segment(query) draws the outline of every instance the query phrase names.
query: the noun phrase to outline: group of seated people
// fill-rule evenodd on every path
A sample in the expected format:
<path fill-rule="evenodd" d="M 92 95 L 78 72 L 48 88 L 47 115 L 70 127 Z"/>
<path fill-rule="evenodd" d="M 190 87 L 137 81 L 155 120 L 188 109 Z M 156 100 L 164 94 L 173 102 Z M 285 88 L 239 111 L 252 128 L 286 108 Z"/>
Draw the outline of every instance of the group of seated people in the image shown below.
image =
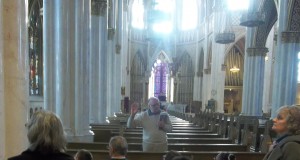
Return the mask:
<path fill-rule="evenodd" d="M 28 130 L 27 136 L 29 141 L 29 148 L 19 155 L 9 158 L 8 160 L 67 160 L 92 160 L 93 158 L 92 154 L 86 150 L 80 150 L 74 157 L 65 153 L 67 142 L 61 120 L 53 112 L 41 110 L 34 113 L 26 126 Z M 278 138 L 276 140 L 269 153 L 268 152 L 263 160 L 300 160 L 300 107 L 295 105 L 290 106 L 284 106 L 279 109 L 278 114 L 273 120 L 274 123 L 272 129 L 278 134 Z M 144 118 L 150 119 L 153 114 L 153 122 L 158 122 L 157 132 L 160 133 L 158 137 L 165 137 L 165 131 L 173 129 L 171 124 L 170 126 L 170 120 L 167 114 L 163 113 L 158 109 L 159 105 L 158 104 L 159 102 L 157 98 L 153 98 L 149 100 L 149 110 L 136 117 L 137 109 L 136 107 L 132 107 L 131 116 L 128 121 L 128 126 L 134 126 L 143 123 L 143 127 L 149 127 L 150 122 L 145 123 Z M 108 147 L 109 153 L 111 160 L 126 160 L 128 145 L 126 139 L 121 136 L 115 136 L 110 139 Z M 166 160 L 189 160 L 189 157 L 182 156 L 179 152 L 173 151 L 169 151 L 164 158 Z M 152 143 L 148 143 L 145 140 L 146 143 L 143 142 L 143 150 L 151 150 L 162 145 L 164 150 L 167 146 L 167 142 L 163 141 L 159 146 Z M 234 160 L 236 159 L 234 155 L 229 153 L 220 153 L 214 158 L 218 160 Z"/>

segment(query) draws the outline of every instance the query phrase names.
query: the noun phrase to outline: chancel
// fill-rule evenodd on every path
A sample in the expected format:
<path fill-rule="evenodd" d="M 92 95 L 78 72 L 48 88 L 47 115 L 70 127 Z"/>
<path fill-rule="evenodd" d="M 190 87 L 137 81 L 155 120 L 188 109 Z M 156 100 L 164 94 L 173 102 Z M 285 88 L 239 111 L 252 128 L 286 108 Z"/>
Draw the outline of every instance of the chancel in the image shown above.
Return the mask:
<path fill-rule="evenodd" d="M 105 148 L 111 136 L 121 135 L 128 139 L 128 159 L 161 159 L 165 152 L 152 154 L 142 152 L 141 128 L 129 129 L 125 127 L 130 111 L 130 105 L 134 102 L 138 103 L 141 111 L 146 110 L 149 97 L 159 98 L 162 111 L 170 115 L 174 131 L 168 134 L 168 148 L 180 151 L 186 156 L 192 156 L 197 159 L 213 159 L 221 150 L 235 153 L 237 159 L 262 159 L 276 136 L 268 130 L 271 126 L 271 119 L 277 116 L 276 112 L 282 105 L 300 104 L 299 72 L 300 50 L 299 0 L 141 0 L 0 0 L 0 160 L 4 160 L 21 153 L 28 148 L 27 133 L 27 123 L 34 113 L 40 110 L 52 111 L 61 119 L 68 142 L 66 153 L 73 154 L 83 145 L 92 150 L 95 159 L 108 158 L 108 152 Z"/>

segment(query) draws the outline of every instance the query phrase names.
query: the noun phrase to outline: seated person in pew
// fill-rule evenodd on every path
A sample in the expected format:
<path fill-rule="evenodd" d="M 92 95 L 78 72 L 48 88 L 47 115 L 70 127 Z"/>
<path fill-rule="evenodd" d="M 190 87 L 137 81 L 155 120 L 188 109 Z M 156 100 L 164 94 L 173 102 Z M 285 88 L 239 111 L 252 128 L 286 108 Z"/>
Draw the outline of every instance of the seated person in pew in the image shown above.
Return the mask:
<path fill-rule="evenodd" d="M 63 127 L 61 121 L 53 112 L 40 110 L 34 113 L 29 121 L 26 125 L 28 131 L 27 136 L 29 141 L 29 145 L 28 149 L 23 152 L 19 155 L 14 157 L 8 158 L 8 160 L 74 160 L 73 157 L 65 153 L 67 143 Z"/>
<path fill-rule="evenodd" d="M 109 154 L 111 158 L 111 160 L 126 160 L 127 150 L 128 152 L 128 146 L 127 141 L 124 137 L 120 136 L 115 136 L 110 139 L 108 148 L 109 150 Z"/>
<path fill-rule="evenodd" d="M 191 158 L 186 156 L 175 156 L 175 157 L 171 159 L 173 160 L 191 160 Z"/>
<path fill-rule="evenodd" d="M 165 155 L 163 156 L 163 160 L 171 160 L 175 157 L 177 156 L 181 156 L 181 153 L 177 151 L 172 150 L 170 151 Z"/>
<path fill-rule="evenodd" d="M 79 150 L 76 154 L 74 158 L 76 160 L 93 160 L 93 157 L 90 151 L 84 149 L 80 149 L 82 150 Z"/>
<path fill-rule="evenodd" d="M 148 107 L 149 109 L 138 114 L 137 115 L 138 109 L 138 103 L 133 103 L 131 106 L 131 114 L 129 118 L 128 117 L 127 127 L 130 128 L 138 127 L 139 126 L 143 128 L 143 151 L 148 152 L 161 152 L 168 151 L 167 136 L 167 132 L 171 132 L 172 130 L 172 124 L 169 117 L 168 113 L 161 111 L 160 107 L 160 103 L 159 99 L 155 97 L 151 97 L 148 102 Z"/>
<path fill-rule="evenodd" d="M 300 160 L 300 106 L 298 105 L 292 105 L 290 106 L 283 106 L 278 109 L 278 111 L 277 118 L 276 116 L 273 120 L 273 124 L 272 128 L 276 133 L 278 138 L 273 142 L 273 146 L 271 146 L 270 151 L 265 155 L 264 160 Z"/>
<path fill-rule="evenodd" d="M 236 158 L 234 154 L 226 153 L 222 152 L 224 153 L 220 153 L 213 159 L 218 160 L 236 160 Z"/>

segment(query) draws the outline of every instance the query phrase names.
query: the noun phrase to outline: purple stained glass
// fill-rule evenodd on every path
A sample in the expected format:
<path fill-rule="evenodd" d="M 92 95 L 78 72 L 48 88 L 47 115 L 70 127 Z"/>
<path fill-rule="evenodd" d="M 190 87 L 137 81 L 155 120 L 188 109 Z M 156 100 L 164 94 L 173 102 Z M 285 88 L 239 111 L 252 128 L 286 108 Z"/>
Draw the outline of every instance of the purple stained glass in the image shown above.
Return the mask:
<path fill-rule="evenodd" d="M 158 63 L 156 67 L 155 68 L 155 80 L 154 85 L 155 83 L 154 90 L 154 96 L 157 97 L 162 96 L 166 96 L 167 73 L 167 63 Z"/>

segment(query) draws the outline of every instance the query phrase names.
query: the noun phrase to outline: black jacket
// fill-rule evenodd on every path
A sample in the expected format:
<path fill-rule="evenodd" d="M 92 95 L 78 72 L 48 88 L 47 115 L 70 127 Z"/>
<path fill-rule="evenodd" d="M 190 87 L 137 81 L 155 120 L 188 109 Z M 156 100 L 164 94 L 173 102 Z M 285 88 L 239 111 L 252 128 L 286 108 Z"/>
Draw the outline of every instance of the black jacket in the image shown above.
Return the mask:
<path fill-rule="evenodd" d="M 266 154 L 266 155 L 263 160 L 300 160 L 300 135 L 294 135 L 292 136 L 285 136 L 273 149 L 273 150 Z"/>
<path fill-rule="evenodd" d="M 9 158 L 7 159 L 10 160 L 73 160 L 75 159 L 71 156 L 65 153 L 60 152 L 56 152 L 44 154 L 40 153 L 42 152 L 34 151 L 27 150 L 23 152 L 20 155 Z"/>

